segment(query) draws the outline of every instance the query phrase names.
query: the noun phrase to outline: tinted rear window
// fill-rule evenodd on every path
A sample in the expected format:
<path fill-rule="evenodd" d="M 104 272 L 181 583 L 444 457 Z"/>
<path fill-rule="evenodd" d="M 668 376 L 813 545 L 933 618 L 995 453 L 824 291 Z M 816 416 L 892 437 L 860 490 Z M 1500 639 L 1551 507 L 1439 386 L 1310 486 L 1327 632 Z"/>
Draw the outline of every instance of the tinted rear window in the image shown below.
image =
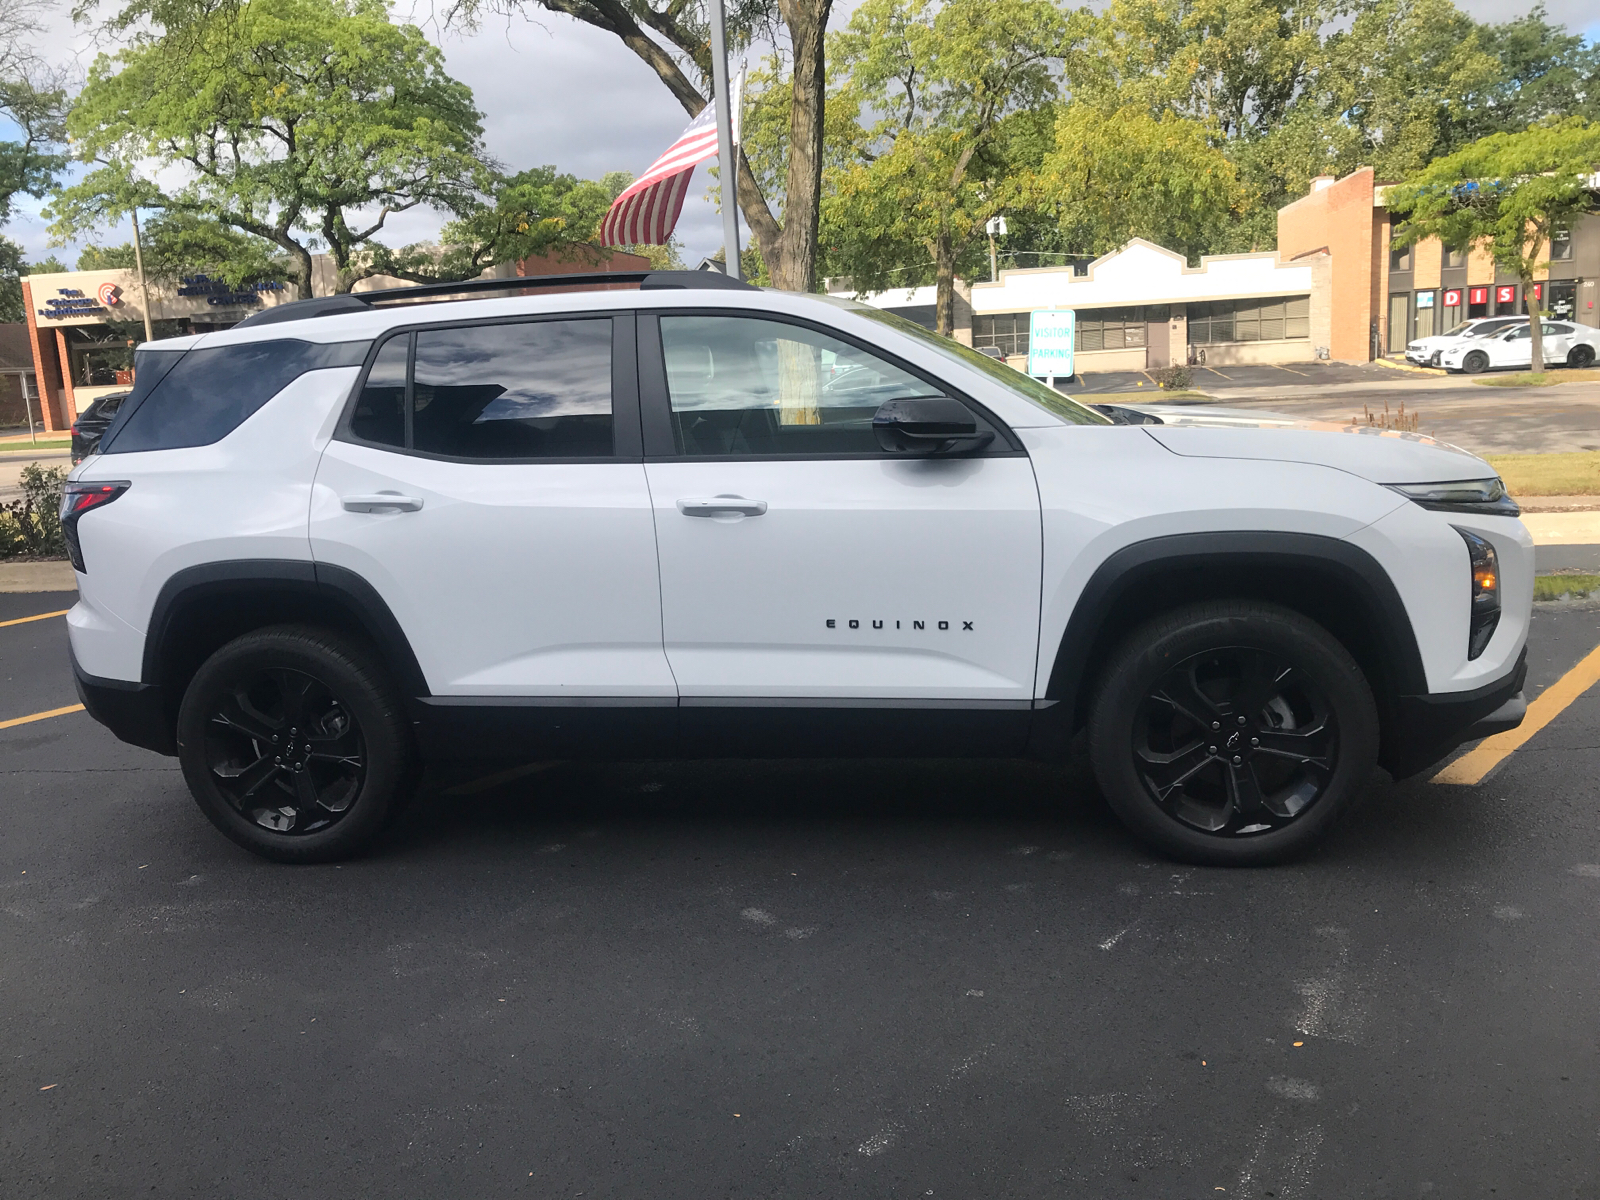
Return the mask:
<path fill-rule="evenodd" d="M 286 339 L 192 350 L 177 356 L 169 352 L 149 358 L 155 380 L 146 381 L 145 355 L 136 359 L 136 386 L 109 434 L 106 454 L 210 445 L 226 436 L 296 378 L 310 370 L 362 364 L 369 342 L 322 344 Z"/>

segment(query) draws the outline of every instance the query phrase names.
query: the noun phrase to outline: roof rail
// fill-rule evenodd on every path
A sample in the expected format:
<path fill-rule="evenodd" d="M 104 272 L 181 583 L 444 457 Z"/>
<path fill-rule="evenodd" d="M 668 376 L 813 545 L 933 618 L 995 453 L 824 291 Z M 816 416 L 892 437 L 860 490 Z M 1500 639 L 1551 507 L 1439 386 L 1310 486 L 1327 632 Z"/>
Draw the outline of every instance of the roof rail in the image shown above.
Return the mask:
<path fill-rule="evenodd" d="M 640 290 L 694 289 L 699 290 L 757 290 L 753 286 L 715 271 L 668 271 L 600 272 L 501 278 L 484 278 L 384 289 L 299 300 L 265 309 L 238 323 L 237 327 L 255 326 L 370 310 L 380 305 L 459 296 L 465 293 L 507 291 L 570 286 L 594 286 L 637 283 Z"/>

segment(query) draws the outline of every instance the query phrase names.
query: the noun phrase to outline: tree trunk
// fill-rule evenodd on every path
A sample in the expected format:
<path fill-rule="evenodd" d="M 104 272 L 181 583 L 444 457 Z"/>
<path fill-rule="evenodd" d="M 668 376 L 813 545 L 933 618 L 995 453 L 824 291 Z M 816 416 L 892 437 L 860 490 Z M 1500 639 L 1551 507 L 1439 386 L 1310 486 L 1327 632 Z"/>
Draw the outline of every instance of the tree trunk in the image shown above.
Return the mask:
<path fill-rule="evenodd" d="M 934 248 L 936 276 L 936 302 L 935 306 L 936 334 L 950 338 L 953 334 L 955 256 L 951 238 L 947 232 L 941 232 L 936 238 Z"/>
<path fill-rule="evenodd" d="M 313 269 L 312 256 L 308 250 L 297 245 L 293 245 L 289 248 L 293 265 L 292 278 L 298 293 L 297 299 L 310 299 L 313 295 L 312 277 Z"/>
<path fill-rule="evenodd" d="M 825 35 L 832 0 L 779 0 L 779 7 L 790 32 L 793 60 L 789 158 L 787 170 L 784 219 L 778 263 L 768 263 L 774 284 L 781 290 L 812 291 L 816 282 L 826 80 L 825 59 Z"/>

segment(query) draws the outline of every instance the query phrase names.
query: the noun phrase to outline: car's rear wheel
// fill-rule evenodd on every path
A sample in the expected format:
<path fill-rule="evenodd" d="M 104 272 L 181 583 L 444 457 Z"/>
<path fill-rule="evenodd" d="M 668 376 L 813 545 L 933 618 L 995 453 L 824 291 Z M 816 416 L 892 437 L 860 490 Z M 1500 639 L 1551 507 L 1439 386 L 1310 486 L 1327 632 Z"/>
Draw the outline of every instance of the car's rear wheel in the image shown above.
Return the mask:
<path fill-rule="evenodd" d="M 277 862 L 325 862 L 351 857 L 369 846 L 408 796 L 415 773 L 411 739 L 399 699 L 372 652 L 354 639 L 312 627 L 282 626 L 251 632 L 223 646 L 202 665 L 185 692 L 178 719 L 179 756 L 186 780 L 200 808 L 218 829 L 244 848 Z"/>
<path fill-rule="evenodd" d="M 1317 624 L 1290 610 L 1254 601 L 1195 605 L 1158 618 L 1127 637 L 1104 671 L 1090 716 L 1090 753 L 1097 779 L 1112 809 L 1137 836 L 1173 858 L 1210 865 L 1257 865 L 1282 861 L 1304 852 L 1321 839 L 1367 785 L 1376 761 L 1379 729 L 1372 694 L 1359 667 L 1340 643 Z"/>
<path fill-rule="evenodd" d="M 1472 351 L 1465 356 L 1462 362 L 1462 371 L 1471 374 L 1481 373 L 1489 367 L 1489 357 L 1482 351 Z"/>
<path fill-rule="evenodd" d="M 1578 344 L 1569 350 L 1566 360 L 1569 366 L 1577 368 L 1587 368 L 1593 364 L 1596 356 L 1594 348 L 1586 344 Z"/>

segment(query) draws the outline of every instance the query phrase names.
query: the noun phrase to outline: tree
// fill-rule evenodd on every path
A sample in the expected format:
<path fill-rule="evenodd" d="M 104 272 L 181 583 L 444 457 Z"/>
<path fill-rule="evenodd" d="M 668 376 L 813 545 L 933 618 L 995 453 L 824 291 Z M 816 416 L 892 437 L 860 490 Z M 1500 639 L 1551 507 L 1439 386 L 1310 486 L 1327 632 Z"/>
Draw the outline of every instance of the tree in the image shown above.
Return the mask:
<path fill-rule="evenodd" d="M 21 192 L 40 199 L 53 186 L 67 160 L 55 150 L 63 138 L 61 119 L 66 94 L 51 71 L 40 63 L 30 40 L 42 31 L 41 18 L 46 6 L 38 0 L 0 0 L 0 117 L 8 118 L 21 134 L 20 140 L 0 141 L 0 226 L 9 219 L 15 197 Z"/>
<path fill-rule="evenodd" d="M 826 96 L 825 37 L 833 0 L 741 0 L 729 14 L 730 42 L 746 45 L 754 34 L 771 43 L 784 42 L 790 65 L 788 119 L 781 192 L 764 189 L 741 152 L 739 165 L 738 202 L 776 287 L 809 292 L 816 283 Z M 689 115 L 698 115 L 709 99 L 712 71 L 707 18 L 698 0 L 455 0 L 449 11 L 453 20 L 472 24 L 485 12 L 513 13 L 535 7 L 575 19 L 612 34 L 651 68 Z"/>
<path fill-rule="evenodd" d="M 1492 86 L 1482 95 L 1471 116 L 1474 137 L 1496 132 L 1513 132 L 1545 118 L 1578 115 L 1600 120 L 1600 46 L 1549 22 L 1542 3 L 1523 16 L 1507 23 L 1480 28 L 1481 45 L 1496 59 L 1500 69 Z"/>
<path fill-rule="evenodd" d="M 1520 133 L 1495 133 L 1431 163 L 1408 182 L 1388 190 L 1386 206 L 1402 222 L 1394 233 L 1397 244 L 1408 245 L 1427 237 L 1437 237 L 1447 246 L 1458 249 L 1487 241 L 1498 264 L 1518 275 L 1525 298 L 1531 298 L 1533 276 L 1544 266 L 1552 234 L 1571 229 L 1579 217 L 1597 208 L 1594 174 L 1600 170 L 1600 124 L 1574 117 L 1537 124 Z M 1543 371 L 1542 325 L 1539 305 L 1530 304 L 1533 371 Z"/>
<path fill-rule="evenodd" d="M 1245 205 L 1245 192 L 1227 155 L 1210 143 L 1203 124 L 1166 112 L 1158 118 L 1136 105 L 1108 112 L 1086 103 L 1065 105 L 1055 125 L 1055 143 L 1036 180 L 1040 199 L 1054 207 L 1067 244 L 1096 255 L 1115 249 L 1134 237 L 1145 238 L 1196 259 L 1225 236 L 1225 226 Z"/>
<path fill-rule="evenodd" d="M 200 273 L 237 287 L 270 280 L 284 280 L 290 276 L 290 263 L 272 244 L 211 219 L 182 212 L 159 213 L 143 224 L 141 232 L 144 268 L 150 277 L 174 282 L 186 275 Z M 109 247 L 88 246 L 78 255 L 78 270 L 133 269 L 137 263 L 132 242 Z"/>
<path fill-rule="evenodd" d="M 1066 16 L 1049 0 L 948 0 L 935 10 L 931 0 L 866 0 L 832 42 L 835 71 L 849 74 L 840 96 L 854 109 L 880 117 L 861 140 L 859 161 L 830 178 L 834 193 L 825 204 L 830 239 L 850 261 L 853 286 L 859 291 L 883 289 L 901 272 L 930 269 L 936 285 L 936 329 L 946 335 L 953 329 L 954 276 L 982 238 L 986 222 L 1019 196 L 1011 181 L 1016 152 L 1030 119 L 1046 118 L 1058 87 L 1051 67 L 1062 55 L 1067 32 Z"/>
<path fill-rule="evenodd" d="M 21 278 L 29 275 L 67 272 L 69 268 L 52 255 L 41 261 L 31 264 L 25 261 L 23 248 L 5 237 L 0 237 L 0 323 L 13 323 L 25 321 L 27 315 L 21 291 Z"/>
<path fill-rule="evenodd" d="M 154 28 L 113 57 L 100 56 L 66 121 L 79 160 L 100 165 L 52 202 L 53 234 L 63 240 L 125 216 L 134 205 L 211 220 L 280 247 L 302 298 L 311 294 L 312 248 L 325 247 L 338 269 L 336 290 L 343 292 L 375 270 L 370 252 L 390 215 L 424 204 L 447 212 L 469 212 L 485 175 L 480 120 L 469 89 L 446 75 L 441 54 L 415 26 L 392 24 L 385 0 L 247 0 L 218 6 L 203 0 L 172 0 L 148 13 Z M 171 186 L 137 182 L 144 166 L 157 178 L 178 178 Z"/>

